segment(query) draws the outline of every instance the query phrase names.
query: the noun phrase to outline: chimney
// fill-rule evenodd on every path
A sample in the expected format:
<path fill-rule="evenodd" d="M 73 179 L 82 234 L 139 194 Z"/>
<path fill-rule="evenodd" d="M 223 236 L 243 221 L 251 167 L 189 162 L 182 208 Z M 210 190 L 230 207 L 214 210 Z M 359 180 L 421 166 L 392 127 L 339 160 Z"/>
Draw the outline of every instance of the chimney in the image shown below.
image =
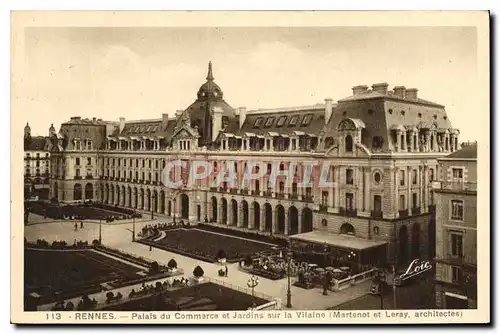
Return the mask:
<path fill-rule="evenodd" d="M 121 133 L 123 130 L 125 126 L 125 119 L 124 117 L 120 117 L 119 120 L 119 132 Z"/>
<path fill-rule="evenodd" d="M 169 116 L 168 115 L 167 113 L 162 113 L 162 122 L 166 124 L 168 121 Z"/>
<path fill-rule="evenodd" d="M 97 117 L 93 117 L 92 120 L 94 123 L 95 123 L 97 119 L 95 118 Z"/>
<path fill-rule="evenodd" d="M 332 98 L 326 98 L 325 101 L 325 123 L 326 125 L 329 121 L 331 117 L 333 109 L 333 102 Z"/>
<path fill-rule="evenodd" d="M 384 95 L 387 95 L 388 91 L 388 83 L 384 83 L 386 82 L 382 83 L 376 83 L 372 85 L 373 92 L 374 91 Z"/>
<path fill-rule="evenodd" d="M 405 98 L 406 94 L 406 87 L 404 86 L 395 86 L 394 89 L 394 96 L 400 97 L 401 98 Z"/>
<path fill-rule="evenodd" d="M 414 88 L 408 88 L 406 91 L 406 99 L 414 101 L 416 101 L 418 97 L 418 89 Z"/>
<path fill-rule="evenodd" d="M 176 110 L 175 115 L 176 118 L 178 118 L 183 114 L 183 110 Z"/>
<path fill-rule="evenodd" d="M 355 86 L 351 89 L 353 90 L 353 95 L 358 95 L 364 93 L 368 90 L 368 86 L 364 85 L 357 85 L 359 86 Z"/>
<path fill-rule="evenodd" d="M 246 119 L 246 107 L 240 107 L 238 108 L 239 120 L 239 128 L 241 129 Z"/>

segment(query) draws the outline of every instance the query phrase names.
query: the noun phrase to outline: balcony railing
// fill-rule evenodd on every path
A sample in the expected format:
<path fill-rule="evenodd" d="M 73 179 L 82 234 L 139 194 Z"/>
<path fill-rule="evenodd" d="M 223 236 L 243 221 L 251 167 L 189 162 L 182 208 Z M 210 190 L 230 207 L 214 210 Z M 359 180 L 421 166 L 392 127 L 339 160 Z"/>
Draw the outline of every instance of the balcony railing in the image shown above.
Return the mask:
<path fill-rule="evenodd" d="M 247 195 L 251 194 L 250 193 L 250 190 L 248 189 L 243 189 L 242 192 L 242 194 Z"/>
<path fill-rule="evenodd" d="M 235 188 L 230 188 L 230 191 L 228 191 L 232 194 L 236 194 L 237 193 L 237 189 Z"/>
<path fill-rule="evenodd" d="M 218 188 L 216 187 L 210 187 L 210 191 L 217 192 L 218 190 Z"/>
<path fill-rule="evenodd" d="M 93 179 L 93 176 L 91 175 L 86 175 L 85 179 Z"/>
<path fill-rule="evenodd" d="M 277 195 L 277 198 L 284 198 L 285 196 L 286 195 L 282 192 L 278 192 L 276 195 Z"/>
<path fill-rule="evenodd" d="M 440 190 L 461 191 L 477 191 L 477 183 L 475 182 L 460 182 L 434 181 L 432 185 L 433 189 Z"/>
<path fill-rule="evenodd" d="M 304 195 L 303 201 L 309 202 L 313 202 L 313 196 L 311 195 L 306 195 L 305 197 Z"/>
<path fill-rule="evenodd" d="M 327 205 L 325 204 L 319 204 L 319 211 L 322 212 L 327 212 Z"/>
<path fill-rule="evenodd" d="M 407 209 L 405 210 L 399 210 L 399 217 L 406 217 L 410 214 L 408 214 L 408 210 Z"/>
<path fill-rule="evenodd" d="M 382 219 L 383 217 L 383 212 L 381 211 L 371 211 L 371 217 L 375 219 Z"/>
<path fill-rule="evenodd" d="M 80 180 L 83 178 L 80 176 L 75 176 L 74 179 L 76 180 Z"/>
<path fill-rule="evenodd" d="M 413 209 L 412 207 L 411 213 L 412 211 L 412 215 L 417 215 L 421 214 L 421 208 L 419 207 L 414 207 Z"/>
<path fill-rule="evenodd" d="M 298 199 L 298 194 L 296 193 L 291 193 L 293 194 L 289 194 L 289 198 L 292 199 Z"/>
<path fill-rule="evenodd" d="M 257 196 L 261 195 L 260 194 L 260 190 L 252 190 L 252 195 Z"/>
<path fill-rule="evenodd" d="M 351 217 L 356 217 L 357 215 L 357 209 L 349 208 L 339 207 L 339 214 L 344 216 Z"/>
<path fill-rule="evenodd" d="M 270 196 L 268 197 L 272 196 L 272 190 L 268 190 L 264 192 L 264 196 Z"/>

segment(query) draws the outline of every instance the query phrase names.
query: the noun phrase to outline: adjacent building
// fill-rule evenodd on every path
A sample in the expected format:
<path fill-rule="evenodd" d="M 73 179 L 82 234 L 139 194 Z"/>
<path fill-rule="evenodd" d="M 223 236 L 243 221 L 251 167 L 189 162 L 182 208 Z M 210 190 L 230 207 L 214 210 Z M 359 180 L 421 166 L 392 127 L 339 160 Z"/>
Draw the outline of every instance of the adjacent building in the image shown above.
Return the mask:
<path fill-rule="evenodd" d="M 330 97 L 320 104 L 264 110 L 248 110 L 244 107 L 234 108 L 226 101 L 223 91 L 215 82 L 210 63 L 206 81 L 199 89 L 192 104 L 185 109 L 176 111 L 173 118 L 164 113 L 161 118 L 146 120 L 126 120 L 122 118 L 115 122 L 75 117 L 62 125 L 58 134 L 51 137 L 51 196 L 60 201 L 69 203 L 90 200 L 201 222 L 207 220 L 217 226 L 290 239 L 296 252 L 325 254 L 334 258 L 346 258 L 358 265 L 393 263 L 405 265 L 414 258 L 433 258 L 434 232 L 432 183 L 440 172 L 438 160 L 457 150 L 459 131 L 452 127 L 444 106 L 420 98 L 417 89 L 397 86 L 390 90 L 387 82 L 353 87 L 352 95 L 334 102 Z M 163 168 L 169 160 L 183 160 L 188 164 L 195 160 L 207 161 L 212 167 L 212 176 L 191 186 L 186 183 L 187 175 L 182 168 L 173 172 L 175 178 L 183 181 L 183 186 L 172 188 L 164 187 L 161 181 Z M 216 174 L 222 167 L 234 166 L 240 181 L 249 161 L 262 161 L 268 173 L 245 185 L 216 182 Z M 300 187 L 300 177 L 311 161 L 328 166 L 328 180 L 339 185 L 327 188 L 316 186 L 321 169 L 314 167 L 312 173 L 312 186 Z M 269 175 L 273 165 L 278 165 L 281 172 L 287 170 L 292 162 L 298 165 L 296 175 L 291 185 L 280 179 L 274 185 L 269 183 Z"/>
<path fill-rule="evenodd" d="M 24 197 L 28 199 L 32 197 L 42 199 L 48 199 L 49 193 L 50 163 L 50 150 L 48 137 L 31 135 L 31 129 L 28 123 L 27 123 L 24 129 Z M 48 132 L 55 132 L 55 129 L 52 124 Z"/>
<path fill-rule="evenodd" d="M 477 143 L 463 143 L 461 149 L 439 160 L 440 168 L 440 181 L 434 183 L 434 188 L 436 207 L 436 303 L 438 308 L 456 309 L 477 307 L 477 171 Z"/>

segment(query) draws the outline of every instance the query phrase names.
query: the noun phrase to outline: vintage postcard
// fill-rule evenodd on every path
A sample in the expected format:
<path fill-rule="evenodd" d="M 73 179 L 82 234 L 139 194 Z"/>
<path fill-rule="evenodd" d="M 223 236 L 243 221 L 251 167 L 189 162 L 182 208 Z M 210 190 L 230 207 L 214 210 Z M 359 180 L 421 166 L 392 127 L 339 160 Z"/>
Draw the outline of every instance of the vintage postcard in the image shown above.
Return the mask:
<path fill-rule="evenodd" d="M 12 12 L 12 157 L 11 318 L 13 323 L 188 324 L 339 324 L 490 323 L 490 159 L 489 12 L 77 12 Z"/>

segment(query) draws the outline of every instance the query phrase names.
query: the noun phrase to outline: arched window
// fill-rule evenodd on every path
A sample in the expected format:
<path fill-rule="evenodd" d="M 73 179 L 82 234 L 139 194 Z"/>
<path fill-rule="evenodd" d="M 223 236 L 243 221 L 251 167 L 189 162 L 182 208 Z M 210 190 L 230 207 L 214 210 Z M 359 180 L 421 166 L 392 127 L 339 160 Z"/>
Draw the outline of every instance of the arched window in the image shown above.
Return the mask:
<path fill-rule="evenodd" d="M 346 234 L 355 235 L 355 231 L 354 227 L 350 224 L 349 223 L 345 223 L 341 226 L 340 233 L 342 234 Z"/>
<path fill-rule="evenodd" d="M 353 150 L 353 140 L 351 135 L 347 135 L 345 139 L 345 151 L 348 152 L 352 152 Z"/>

